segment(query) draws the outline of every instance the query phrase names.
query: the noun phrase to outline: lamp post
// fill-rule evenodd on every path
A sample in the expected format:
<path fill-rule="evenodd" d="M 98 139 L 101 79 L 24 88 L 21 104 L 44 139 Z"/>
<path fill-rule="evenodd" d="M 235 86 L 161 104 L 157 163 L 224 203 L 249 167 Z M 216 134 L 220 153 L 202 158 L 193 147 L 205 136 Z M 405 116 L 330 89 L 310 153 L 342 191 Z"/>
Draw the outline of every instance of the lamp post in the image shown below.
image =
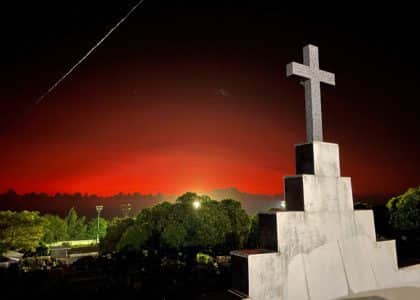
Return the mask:
<path fill-rule="evenodd" d="M 98 214 L 97 219 L 97 244 L 99 244 L 99 231 L 100 223 L 99 225 L 100 214 L 103 209 L 104 206 L 102 205 L 97 205 L 96 208 Z"/>

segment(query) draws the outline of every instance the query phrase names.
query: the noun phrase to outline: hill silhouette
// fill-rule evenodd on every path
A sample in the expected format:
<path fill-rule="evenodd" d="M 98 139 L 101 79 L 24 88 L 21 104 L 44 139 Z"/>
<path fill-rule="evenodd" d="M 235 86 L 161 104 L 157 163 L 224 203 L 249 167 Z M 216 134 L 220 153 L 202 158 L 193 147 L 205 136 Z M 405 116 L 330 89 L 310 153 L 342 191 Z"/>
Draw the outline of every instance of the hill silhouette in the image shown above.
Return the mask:
<path fill-rule="evenodd" d="M 62 193 L 58 193 L 54 195 L 49 195 L 45 193 L 35 193 L 17 194 L 14 190 L 10 190 L 0 195 L 0 210 L 12 210 L 16 211 L 29 210 L 39 211 L 43 214 L 48 213 L 64 216 L 70 208 L 75 207 L 80 214 L 88 217 L 92 217 L 96 216 L 95 205 L 103 205 L 104 209 L 102 215 L 109 218 L 124 215 L 123 206 L 129 203 L 131 206 L 131 215 L 137 214 L 141 209 L 149 207 L 161 202 L 166 201 L 173 202 L 179 195 L 150 194 L 132 193 L 120 193 L 110 196 L 100 196 L 92 194 L 86 194 L 76 193 L 72 194 Z M 260 211 L 265 211 L 271 208 L 280 207 L 280 202 L 283 198 L 282 195 L 274 195 L 252 194 L 240 191 L 235 188 L 228 188 L 224 189 L 217 189 L 207 192 L 197 194 L 205 194 L 216 200 L 220 200 L 230 198 L 240 201 L 247 213 L 254 214 Z"/>

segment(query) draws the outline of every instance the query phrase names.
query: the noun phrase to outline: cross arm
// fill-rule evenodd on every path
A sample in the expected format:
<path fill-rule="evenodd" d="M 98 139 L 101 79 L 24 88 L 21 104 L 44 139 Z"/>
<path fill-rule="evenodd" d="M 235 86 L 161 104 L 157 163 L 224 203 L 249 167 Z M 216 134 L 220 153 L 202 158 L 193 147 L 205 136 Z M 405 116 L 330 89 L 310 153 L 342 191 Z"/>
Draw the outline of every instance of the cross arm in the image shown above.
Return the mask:
<path fill-rule="evenodd" d="M 320 70 L 319 73 L 319 78 L 321 82 L 334 86 L 335 86 L 335 74 L 328 72 Z"/>
<path fill-rule="evenodd" d="M 290 62 L 292 63 L 287 64 L 286 69 L 286 73 L 287 77 L 289 77 L 293 75 L 303 77 L 307 79 L 310 79 L 311 77 L 311 73 L 309 67 L 305 65 L 294 62 Z"/>

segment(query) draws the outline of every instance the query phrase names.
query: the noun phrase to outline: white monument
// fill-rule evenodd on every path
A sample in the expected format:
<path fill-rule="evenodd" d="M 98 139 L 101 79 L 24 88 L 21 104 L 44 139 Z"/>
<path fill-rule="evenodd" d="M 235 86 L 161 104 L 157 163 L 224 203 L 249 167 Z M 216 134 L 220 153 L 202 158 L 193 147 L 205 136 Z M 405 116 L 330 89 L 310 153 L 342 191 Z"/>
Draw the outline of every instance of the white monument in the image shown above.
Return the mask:
<path fill-rule="evenodd" d="M 354 210 L 350 177 L 340 177 L 339 148 L 337 144 L 323 142 L 320 87 L 320 82 L 335 85 L 334 74 L 320 70 L 318 60 L 318 47 L 308 44 L 303 50 L 304 65 L 293 62 L 287 65 L 287 76 L 295 75 L 304 78 L 305 96 L 307 143 L 296 146 L 296 175 L 285 177 L 285 189 L 286 211 L 260 214 L 261 244 L 264 249 L 236 251 L 232 251 L 233 286 L 231 292 L 240 299 L 263 300 L 320 300 L 335 299 L 367 291 L 406 286 L 420 286 L 420 265 L 399 269 L 397 263 L 395 240 L 377 242 L 372 210 Z"/>

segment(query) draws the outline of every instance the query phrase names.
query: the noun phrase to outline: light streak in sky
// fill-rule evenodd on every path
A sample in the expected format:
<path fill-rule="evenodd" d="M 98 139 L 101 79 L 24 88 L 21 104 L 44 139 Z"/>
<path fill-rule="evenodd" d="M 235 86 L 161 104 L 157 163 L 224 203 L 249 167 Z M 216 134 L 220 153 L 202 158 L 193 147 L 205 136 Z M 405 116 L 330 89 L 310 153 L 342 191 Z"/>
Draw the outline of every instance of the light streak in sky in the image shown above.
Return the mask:
<path fill-rule="evenodd" d="M 75 64 L 61 77 L 47 90 L 35 101 L 35 104 L 39 104 L 64 80 L 84 61 L 95 51 L 97 47 L 98 47 L 117 29 L 144 1 L 145 0 L 140 0 L 140 1 L 136 3 L 124 17 L 113 27 L 103 36 L 103 38 L 98 41 L 83 57 Z"/>

